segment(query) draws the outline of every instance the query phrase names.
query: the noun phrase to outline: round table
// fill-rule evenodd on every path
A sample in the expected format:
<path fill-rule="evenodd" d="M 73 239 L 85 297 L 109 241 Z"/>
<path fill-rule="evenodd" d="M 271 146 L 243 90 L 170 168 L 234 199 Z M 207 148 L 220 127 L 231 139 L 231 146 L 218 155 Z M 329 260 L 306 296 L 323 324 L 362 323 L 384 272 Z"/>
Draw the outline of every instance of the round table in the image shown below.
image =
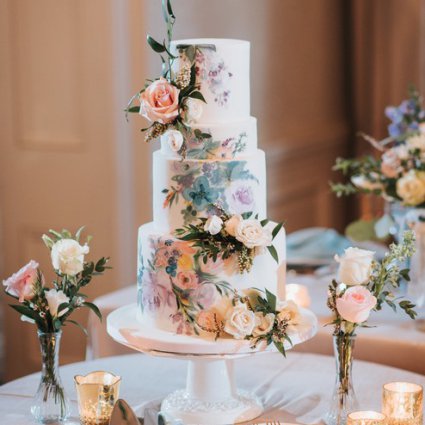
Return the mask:
<path fill-rule="evenodd" d="M 334 359 L 329 356 L 289 352 L 286 359 L 277 353 L 260 354 L 236 360 L 235 369 L 237 381 L 240 387 L 254 391 L 261 399 L 265 406 L 265 413 L 253 423 L 277 420 L 282 423 L 321 424 L 321 418 L 326 411 L 332 392 L 335 378 Z M 106 370 L 122 376 L 121 396 L 133 407 L 139 415 L 147 408 L 159 405 L 160 401 L 172 391 L 185 386 L 186 362 L 182 360 L 148 356 L 140 354 L 131 354 L 66 365 L 61 368 L 62 380 L 72 401 L 73 425 L 78 423 L 76 417 L 77 409 L 73 378 L 77 374 L 84 374 L 96 370 Z M 371 409 L 380 410 L 380 404 L 382 385 L 386 382 L 397 380 L 417 383 L 425 387 L 425 376 L 402 370 L 356 360 L 354 367 L 354 375 L 356 391 L 362 409 Z M 39 374 L 34 374 L 0 386 L 0 416 L 2 425 L 32 425 L 28 412 L 38 383 Z"/>

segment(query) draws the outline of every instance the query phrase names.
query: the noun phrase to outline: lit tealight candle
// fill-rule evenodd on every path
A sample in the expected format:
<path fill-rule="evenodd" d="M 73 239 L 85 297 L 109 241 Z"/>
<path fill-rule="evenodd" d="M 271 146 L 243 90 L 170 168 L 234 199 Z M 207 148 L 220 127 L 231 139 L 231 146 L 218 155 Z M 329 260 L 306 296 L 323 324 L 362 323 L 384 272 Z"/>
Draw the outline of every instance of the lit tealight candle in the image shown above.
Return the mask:
<path fill-rule="evenodd" d="M 423 388 L 419 385 L 411 383 L 399 382 L 392 382 L 384 385 L 383 390 L 382 410 L 387 417 L 387 421 L 388 425 L 423 425 Z"/>
<path fill-rule="evenodd" d="M 79 409 L 80 421 L 81 425 L 109 425 L 112 412 L 115 402 L 118 399 L 119 389 L 121 378 L 108 372 L 99 371 L 83 376 L 79 375 L 74 378 L 77 392 Z"/>
<path fill-rule="evenodd" d="M 285 289 L 286 295 L 286 300 L 290 300 L 294 302 L 301 307 L 307 308 L 310 306 L 311 302 L 308 289 L 305 285 L 294 283 L 287 284 Z"/>
<path fill-rule="evenodd" d="M 353 412 L 348 415 L 347 420 L 347 425 L 386 425 L 386 417 L 384 414 L 372 411 L 359 411 L 357 412 Z"/>

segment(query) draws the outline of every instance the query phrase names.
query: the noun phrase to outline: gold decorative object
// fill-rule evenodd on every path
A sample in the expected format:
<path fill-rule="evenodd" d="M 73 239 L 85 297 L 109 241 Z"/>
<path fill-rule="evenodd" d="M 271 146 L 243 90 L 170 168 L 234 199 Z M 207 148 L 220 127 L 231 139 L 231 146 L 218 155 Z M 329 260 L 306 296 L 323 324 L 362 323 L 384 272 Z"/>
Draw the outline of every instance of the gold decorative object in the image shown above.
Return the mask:
<path fill-rule="evenodd" d="M 347 417 L 347 425 L 385 425 L 387 424 L 385 415 L 381 413 L 372 411 L 359 411 L 350 413 Z"/>
<path fill-rule="evenodd" d="M 83 376 L 77 375 L 74 379 L 76 387 L 78 399 L 80 421 L 82 425 L 108 425 L 110 420 L 115 402 L 118 398 L 121 379 L 120 377 L 108 372 L 96 371 Z"/>
<path fill-rule="evenodd" d="M 392 382 L 384 385 L 383 390 L 382 408 L 383 412 L 387 417 L 387 425 L 423 425 L 423 390 L 422 386 L 416 384 L 403 382 Z"/>

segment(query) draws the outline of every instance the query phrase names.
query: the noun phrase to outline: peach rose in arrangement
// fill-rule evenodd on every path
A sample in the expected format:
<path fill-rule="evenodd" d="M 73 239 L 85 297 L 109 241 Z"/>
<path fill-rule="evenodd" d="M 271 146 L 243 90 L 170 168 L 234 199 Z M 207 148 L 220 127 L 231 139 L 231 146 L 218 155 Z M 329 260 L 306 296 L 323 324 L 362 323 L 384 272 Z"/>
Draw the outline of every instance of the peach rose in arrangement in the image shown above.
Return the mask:
<path fill-rule="evenodd" d="M 172 122 L 178 116 L 179 106 L 178 102 L 179 94 L 179 89 L 171 84 L 165 78 L 161 78 L 153 82 L 152 82 L 140 96 L 140 114 L 152 122 L 156 121 L 165 124 Z"/>
<path fill-rule="evenodd" d="M 241 215 L 233 215 L 230 219 L 226 221 L 225 225 L 225 229 L 229 235 L 234 236 L 236 235 L 236 229 L 239 224 L 243 219 Z"/>
<path fill-rule="evenodd" d="M 34 296 L 34 285 L 37 280 L 37 272 L 39 264 L 32 259 L 28 264 L 23 267 L 17 272 L 7 279 L 3 281 L 3 285 L 6 286 L 6 292 L 10 295 L 18 298 L 20 303 L 26 300 L 31 300 Z"/>
<path fill-rule="evenodd" d="M 342 296 L 336 300 L 336 305 L 338 312 L 344 320 L 353 323 L 363 323 L 369 318 L 370 312 L 376 305 L 377 300 L 365 286 L 353 286 L 346 290 Z"/>
<path fill-rule="evenodd" d="M 193 271 L 192 270 L 190 271 L 180 271 L 177 275 L 175 279 L 175 283 L 181 290 L 196 289 L 198 286 L 199 282 L 197 274 Z"/>

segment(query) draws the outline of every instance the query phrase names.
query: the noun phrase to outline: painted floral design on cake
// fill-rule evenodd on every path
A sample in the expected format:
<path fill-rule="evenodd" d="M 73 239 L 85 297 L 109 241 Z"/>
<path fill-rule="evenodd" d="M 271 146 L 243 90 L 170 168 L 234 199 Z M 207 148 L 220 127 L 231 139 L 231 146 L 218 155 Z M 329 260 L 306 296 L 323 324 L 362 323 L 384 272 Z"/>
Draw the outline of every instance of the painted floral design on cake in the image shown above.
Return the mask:
<path fill-rule="evenodd" d="M 179 58 L 181 62 L 181 68 L 184 66 L 190 66 L 195 63 L 195 67 L 197 80 L 203 88 L 207 88 L 214 96 L 214 101 L 221 107 L 225 107 L 228 103 L 231 92 L 229 88 L 229 83 L 233 76 L 232 72 L 228 68 L 225 62 L 217 53 L 214 45 L 186 45 L 184 46 L 178 46 L 179 50 Z"/>
<path fill-rule="evenodd" d="M 214 140 L 211 134 L 213 133 L 209 129 L 204 133 L 197 129 L 195 129 L 186 140 L 187 147 L 186 158 L 191 159 L 213 159 L 217 158 L 222 159 L 234 159 L 236 155 L 244 152 L 246 148 L 247 133 L 243 132 L 236 136 L 230 136 L 223 140 Z"/>
<path fill-rule="evenodd" d="M 249 211 L 256 211 L 256 192 L 258 188 L 258 178 L 248 170 L 246 161 L 220 161 L 199 163 L 190 161 L 180 162 L 175 161 L 174 166 L 174 173 L 171 178 L 171 186 L 161 191 L 165 196 L 163 207 L 168 208 L 185 205 L 181 212 L 183 216 L 184 224 L 188 224 L 201 216 L 209 216 L 217 213 L 214 204 L 218 204 L 223 210 L 239 214 Z"/>
<path fill-rule="evenodd" d="M 189 243 L 178 240 L 172 237 L 158 237 L 150 237 L 151 258 L 147 260 L 146 271 L 138 276 L 143 280 L 139 281 L 141 302 L 144 313 L 149 314 L 157 314 L 166 311 L 170 311 L 169 318 L 175 327 L 178 334 L 198 334 L 197 319 L 201 311 L 211 309 L 220 297 L 224 295 L 232 296 L 233 292 L 229 283 L 217 278 L 217 273 L 224 270 L 226 266 L 225 262 L 219 258 L 216 262 L 200 262 L 196 250 Z M 139 264 L 139 268 L 145 266 Z"/>

